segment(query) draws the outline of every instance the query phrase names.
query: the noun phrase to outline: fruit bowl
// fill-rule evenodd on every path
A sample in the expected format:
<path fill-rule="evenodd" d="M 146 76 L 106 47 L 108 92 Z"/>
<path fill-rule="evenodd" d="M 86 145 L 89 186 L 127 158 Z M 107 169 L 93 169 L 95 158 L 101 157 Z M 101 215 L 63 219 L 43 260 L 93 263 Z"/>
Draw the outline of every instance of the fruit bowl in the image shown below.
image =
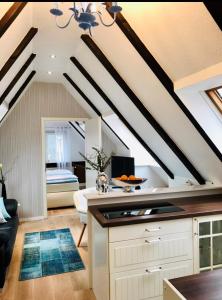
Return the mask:
<path fill-rule="evenodd" d="M 148 180 L 145 178 L 138 179 L 132 180 L 121 180 L 114 178 L 112 178 L 112 181 L 114 185 L 121 187 L 123 187 L 125 192 L 132 192 L 134 187 L 139 186 L 146 182 Z"/>

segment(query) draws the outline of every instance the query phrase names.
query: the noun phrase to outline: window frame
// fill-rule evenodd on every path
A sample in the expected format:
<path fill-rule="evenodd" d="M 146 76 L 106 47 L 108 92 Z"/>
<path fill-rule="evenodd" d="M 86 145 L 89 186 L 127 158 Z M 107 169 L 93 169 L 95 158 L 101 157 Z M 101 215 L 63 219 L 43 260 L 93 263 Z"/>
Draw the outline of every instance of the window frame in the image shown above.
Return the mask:
<path fill-rule="evenodd" d="M 205 91 L 205 92 L 211 101 L 220 113 L 222 114 L 222 97 L 218 91 L 220 89 L 222 89 L 222 86 L 218 86 L 218 87 L 213 88 Z"/>

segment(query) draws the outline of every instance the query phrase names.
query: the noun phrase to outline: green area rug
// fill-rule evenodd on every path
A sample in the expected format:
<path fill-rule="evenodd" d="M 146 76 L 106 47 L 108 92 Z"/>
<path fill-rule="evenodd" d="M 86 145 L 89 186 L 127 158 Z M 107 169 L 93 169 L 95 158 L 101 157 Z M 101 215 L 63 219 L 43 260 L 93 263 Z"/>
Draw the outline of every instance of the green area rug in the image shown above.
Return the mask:
<path fill-rule="evenodd" d="M 26 280 L 31 279 L 63 273 L 76 271 L 81 270 L 85 268 L 76 246 L 69 228 L 64 228 L 64 229 L 30 233 L 26 233 L 25 236 L 22 260 L 19 280 Z"/>

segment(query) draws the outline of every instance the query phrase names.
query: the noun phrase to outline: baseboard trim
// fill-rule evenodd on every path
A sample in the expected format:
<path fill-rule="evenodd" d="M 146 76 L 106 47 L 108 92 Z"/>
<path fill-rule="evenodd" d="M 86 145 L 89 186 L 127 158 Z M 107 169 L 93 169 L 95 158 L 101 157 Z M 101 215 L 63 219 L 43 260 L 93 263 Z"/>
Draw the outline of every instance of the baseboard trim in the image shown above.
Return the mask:
<path fill-rule="evenodd" d="M 28 222 L 42 220 L 46 218 L 47 217 L 41 216 L 35 216 L 37 217 L 24 218 L 20 218 L 20 222 Z"/>

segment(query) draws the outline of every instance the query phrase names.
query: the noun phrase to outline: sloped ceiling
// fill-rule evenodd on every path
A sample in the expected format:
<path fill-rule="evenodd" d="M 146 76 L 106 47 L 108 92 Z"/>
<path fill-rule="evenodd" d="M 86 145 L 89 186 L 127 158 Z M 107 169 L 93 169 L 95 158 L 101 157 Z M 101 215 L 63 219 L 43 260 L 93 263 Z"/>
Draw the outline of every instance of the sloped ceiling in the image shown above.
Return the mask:
<path fill-rule="evenodd" d="M 78 59 L 118 108 L 125 117 L 156 154 L 160 157 L 176 176 L 192 177 L 190 173 L 168 146 L 153 129 L 113 79 L 90 51 L 80 38 L 82 32 L 74 21 L 66 29 L 61 30 L 56 27 L 53 16 L 49 12 L 52 2 L 29 2 L 10 28 L 0 40 L 0 49 L 4 49 L 0 57 L 0 69 L 19 43 L 19 42 L 31 27 L 38 27 L 38 33 L 0 83 L 0 88 L 2 92 L 32 52 L 37 54 L 36 58 L 8 96 L 6 105 L 32 69 L 37 71 L 34 81 L 59 82 L 63 83 L 81 105 L 93 116 L 94 112 L 64 78 L 62 74 L 66 72 L 91 100 L 104 115 L 109 114 L 110 109 L 100 96 L 73 65 L 70 60 L 70 56 L 74 56 Z M 138 35 L 170 77 L 175 81 L 222 61 L 222 39 L 221 32 L 202 2 L 171 2 L 165 3 L 161 2 L 137 3 L 124 2 L 120 4 L 123 8 L 123 14 Z M 170 96 L 152 72 L 146 65 L 115 23 L 115 25 L 109 28 L 100 26 L 93 30 L 93 39 L 98 45 L 134 92 L 206 180 L 221 182 L 222 178 L 222 170 L 221 163 L 192 125 L 172 100 Z M 110 22 L 111 18 L 106 12 L 104 7 L 104 22 Z M 63 8 L 71 7 L 72 3 L 63 2 Z M 60 24 L 64 24 L 69 15 L 68 11 Z M 3 8 L 6 11 L 10 4 L 6 4 Z M 51 54 L 56 56 L 53 60 Z M 48 71 L 53 72 L 49 76 Z"/>
<path fill-rule="evenodd" d="M 204 2 L 164 2 L 128 3 L 122 3 L 124 16 L 151 52 L 173 81 L 177 80 L 222 61 L 222 33 L 203 3 Z"/>

